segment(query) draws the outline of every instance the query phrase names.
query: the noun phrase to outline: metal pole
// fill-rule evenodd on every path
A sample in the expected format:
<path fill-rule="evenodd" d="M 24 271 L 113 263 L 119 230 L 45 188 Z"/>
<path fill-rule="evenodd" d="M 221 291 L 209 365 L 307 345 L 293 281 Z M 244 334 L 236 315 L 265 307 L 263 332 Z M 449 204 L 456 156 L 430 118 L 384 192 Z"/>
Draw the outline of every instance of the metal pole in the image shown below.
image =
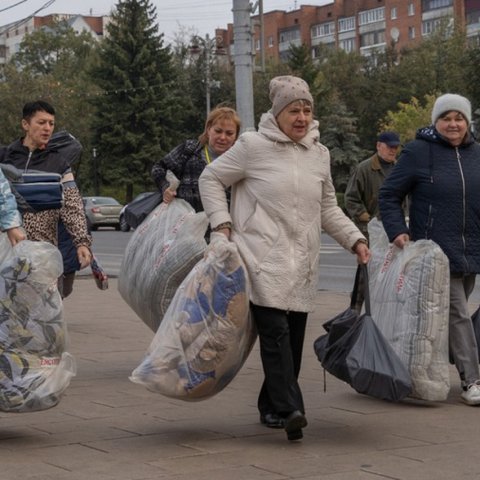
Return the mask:
<path fill-rule="evenodd" d="M 98 196 L 99 194 L 99 182 L 98 175 L 97 156 L 97 152 L 96 148 L 92 148 L 92 161 L 93 165 L 94 181 L 94 195 Z"/>
<path fill-rule="evenodd" d="M 205 37 L 205 51 L 206 73 L 206 106 L 207 118 L 210 112 L 210 89 L 211 85 L 210 70 L 210 52 L 211 44 L 208 32 Z"/>
<path fill-rule="evenodd" d="M 261 69 L 262 73 L 265 73 L 265 40 L 264 25 L 263 4 L 263 0 L 259 0 L 259 7 L 260 29 L 260 39 L 261 61 Z"/>
<path fill-rule="evenodd" d="M 250 15 L 251 9 L 249 0 L 233 0 L 234 38 L 234 52 L 236 95 L 236 108 L 242 122 L 242 131 L 255 130 L 254 121 L 253 94 L 253 62 L 251 20 Z"/>

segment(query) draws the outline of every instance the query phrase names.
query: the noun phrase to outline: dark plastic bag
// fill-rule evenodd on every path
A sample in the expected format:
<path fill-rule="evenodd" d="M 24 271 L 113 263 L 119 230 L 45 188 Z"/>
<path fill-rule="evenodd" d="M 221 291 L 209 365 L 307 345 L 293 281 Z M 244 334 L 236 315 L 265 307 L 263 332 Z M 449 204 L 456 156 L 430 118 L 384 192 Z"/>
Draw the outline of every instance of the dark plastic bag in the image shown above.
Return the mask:
<path fill-rule="evenodd" d="M 314 350 L 320 362 L 322 362 L 327 346 L 332 344 L 340 337 L 344 335 L 355 322 L 359 316 L 355 308 L 358 295 L 358 290 L 360 282 L 361 271 L 360 266 L 357 269 L 355 278 L 354 287 L 352 293 L 350 306 L 346 310 L 342 312 L 323 324 L 323 327 L 328 334 L 318 337 L 314 343 Z M 332 326 L 334 327 L 332 331 Z"/>
<path fill-rule="evenodd" d="M 137 200 L 132 201 L 126 206 L 124 214 L 126 222 L 129 226 L 133 228 L 137 228 L 143 221 L 162 201 L 162 194 L 159 192 L 152 192 L 152 193 L 141 198 Z"/>
<path fill-rule="evenodd" d="M 371 316 L 366 265 L 358 267 L 365 276 L 365 299 L 366 313 L 359 317 L 350 308 L 327 323 L 329 333 L 318 338 L 314 344 L 315 351 L 322 365 L 328 372 L 352 386 L 358 392 L 389 401 L 400 401 L 412 392 L 412 386 L 408 370 L 375 324 Z M 357 271 L 356 284 L 360 280 Z"/>

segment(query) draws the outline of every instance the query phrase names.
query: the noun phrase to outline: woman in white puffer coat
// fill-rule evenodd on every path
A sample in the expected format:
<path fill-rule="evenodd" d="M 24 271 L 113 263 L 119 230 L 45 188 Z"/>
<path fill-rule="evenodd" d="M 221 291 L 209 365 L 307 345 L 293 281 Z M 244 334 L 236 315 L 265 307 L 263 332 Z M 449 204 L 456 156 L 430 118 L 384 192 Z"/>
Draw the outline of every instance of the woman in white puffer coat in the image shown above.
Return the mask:
<path fill-rule="evenodd" d="M 345 248 L 356 253 L 359 262 L 366 263 L 370 255 L 364 236 L 338 206 L 330 170 L 330 157 L 328 149 L 319 142 L 318 122 L 313 119 L 313 100 L 306 82 L 295 76 L 282 76 L 272 79 L 270 86 L 271 110 L 262 116 L 258 132 L 245 132 L 231 148 L 208 166 L 199 179 L 201 198 L 213 231 L 224 233 L 236 243 L 247 267 L 252 286 L 251 299 L 252 311 L 259 336 L 262 361 L 265 377 L 258 400 L 261 422 L 272 428 L 285 428 L 289 441 L 303 438 L 302 429 L 307 424 L 302 396 L 297 380 L 300 369 L 307 316 L 313 309 L 318 277 L 318 266 L 322 229 Z M 229 212 L 224 188 L 231 187 L 231 211 Z"/>

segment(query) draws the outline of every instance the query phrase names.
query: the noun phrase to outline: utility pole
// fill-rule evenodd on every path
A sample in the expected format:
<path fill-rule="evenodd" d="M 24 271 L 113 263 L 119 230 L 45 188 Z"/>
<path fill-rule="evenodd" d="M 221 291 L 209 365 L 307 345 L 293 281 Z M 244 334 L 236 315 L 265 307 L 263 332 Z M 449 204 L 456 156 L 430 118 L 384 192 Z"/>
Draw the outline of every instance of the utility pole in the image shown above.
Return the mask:
<path fill-rule="evenodd" d="M 210 50 L 213 44 L 213 41 L 211 44 L 208 32 L 205 37 L 205 51 L 206 73 L 206 106 L 207 118 L 210 113 L 211 106 L 210 93 L 211 84 L 210 59 Z"/>
<path fill-rule="evenodd" d="M 265 37 L 264 26 L 263 5 L 263 0 L 259 0 L 259 7 L 260 29 L 260 39 L 261 61 L 261 72 L 265 74 Z"/>
<path fill-rule="evenodd" d="M 242 122 L 242 131 L 255 130 L 254 119 L 253 96 L 253 70 L 252 37 L 251 20 L 250 16 L 251 10 L 249 0 L 233 0 L 233 7 L 234 55 L 237 111 Z"/>
<path fill-rule="evenodd" d="M 100 192 L 99 191 L 99 176 L 97 160 L 97 149 L 93 147 L 92 152 L 92 162 L 94 178 L 94 195 L 98 196 Z"/>

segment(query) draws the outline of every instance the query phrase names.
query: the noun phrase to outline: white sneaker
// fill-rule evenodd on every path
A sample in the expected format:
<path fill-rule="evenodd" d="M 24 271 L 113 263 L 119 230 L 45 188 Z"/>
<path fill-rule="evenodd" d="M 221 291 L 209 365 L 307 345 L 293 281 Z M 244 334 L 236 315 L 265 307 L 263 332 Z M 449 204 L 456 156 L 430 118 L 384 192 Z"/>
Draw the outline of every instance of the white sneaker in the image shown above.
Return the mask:
<path fill-rule="evenodd" d="M 461 397 L 464 402 L 469 405 L 480 405 L 480 380 L 475 381 L 475 382 L 468 385 L 467 390 L 465 390 L 461 393 Z"/>

